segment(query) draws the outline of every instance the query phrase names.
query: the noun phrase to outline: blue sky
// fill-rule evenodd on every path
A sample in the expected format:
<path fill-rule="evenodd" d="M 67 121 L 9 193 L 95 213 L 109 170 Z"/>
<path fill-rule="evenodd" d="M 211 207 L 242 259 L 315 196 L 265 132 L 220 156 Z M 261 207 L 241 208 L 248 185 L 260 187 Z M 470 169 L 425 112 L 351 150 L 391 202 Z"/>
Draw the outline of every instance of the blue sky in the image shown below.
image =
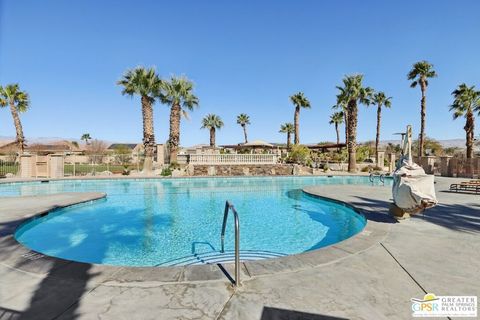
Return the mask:
<path fill-rule="evenodd" d="M 335 139 L 334 128 L 328 124 L 338 86 L 344 74 L 361 73 L 365 74 L 365 84 L 393 96 L 392 109 L 383 111 L 382 139 L 395 139 L 392 133 L 403 130 L 408 123 L 414 125 L 414 134 L 418 134 L 420 90 L 410 88 L 405 76 L 414 62 L 425 59 L 434 64 L 439 77 L 430 81 L 427 102 L 427 134 L 438 139 L 464 138 L 463 120 L 453 121 L 447 107 L 452 101 L 450 93 L 462 82 L 480 87 L 479 1 L 313 1 L 89 1 L 50 1 L 0 0 L 0 84 L 17 82 L 31 94 L 31 110 L 22 116 L 26 137 L 52 137 L 78 138 L 86 131 L 96 138 L 122 142 L 142 141 L 140 101 L 122 96 L 115 83 L 126 69 L 139 65 L 155 66 L 160 75 L 184 74 L 195 82 L 200 105 L 182 125 L 181 144 L 208 143 L 208 130 L 200 130 L 200 119 L 208 113 L 216 113 L 224 119 L 225 126 L 217 135 L 217 143 L 236 143 L 242 140 L 242 131 L 235 121 L 236 115 L 243 112 L 250 115 L 252 124 L 249 128 L 249 138 L 278 142 L 286 140 L 278 131 L 280 124 L 293 120 L 293 107 L 289 101 L 289 95 L 302 90 L 312 103 L 312 109 L 301 111 L 301 142 L 310 143 Z M 361 106 L 359 117 L 358 140 L 373 140 L 375 135 L 375 109 Z M 155 133 L 159 144 L 168 138 L 168 106 L 155 104 Z M 14 136 L 14 128 L 8 110 L 0 110 L 0 136 Z"/>

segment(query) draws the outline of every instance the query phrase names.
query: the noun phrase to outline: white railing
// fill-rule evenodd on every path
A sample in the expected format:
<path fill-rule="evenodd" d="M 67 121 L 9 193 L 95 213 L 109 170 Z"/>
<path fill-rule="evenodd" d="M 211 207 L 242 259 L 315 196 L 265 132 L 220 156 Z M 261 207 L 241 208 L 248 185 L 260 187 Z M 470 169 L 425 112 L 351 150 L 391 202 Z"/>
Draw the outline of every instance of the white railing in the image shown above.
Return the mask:
<path fill-rule="evenodd" d="M 189 163 L 194 164 L 275 164 L 278 162 L 279 156 L 275 154 L 190 154 L 189 157 Z"/>

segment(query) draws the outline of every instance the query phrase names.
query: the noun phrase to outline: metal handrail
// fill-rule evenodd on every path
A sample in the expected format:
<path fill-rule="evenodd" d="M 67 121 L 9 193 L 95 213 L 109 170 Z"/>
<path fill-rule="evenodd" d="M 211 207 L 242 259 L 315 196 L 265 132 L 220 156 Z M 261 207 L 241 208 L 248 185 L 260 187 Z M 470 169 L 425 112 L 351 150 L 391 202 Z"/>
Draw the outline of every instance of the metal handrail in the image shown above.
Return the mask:
<path fill-rule="evenodd" d="M 384 174 L 380 174 L 380 177 L 379 178 L 383 185 L 385 184 L 385 175 Z"/>
<path fill-rule="evenodd" d="M 228 201 L 226 201 L 222 228 L 221 237 L 221 252 L 224 253 L 224 240 L 225 236 L 226 224 L 228 216 L 230 210 L 234 213 L 235 233 L 235 281 L 234 286 L 241 286 L 240 279 L 240 265 L 239 248 L 240 236 L 239 223 L 238 214 L 233 205 Z"/>
<path fill-rule="evenodd" d="M 372 173 L 369 175 L 369 179 L 372 184 L 374 183 L 374 178 L 375 176 L 379 176 L 380 183 L 381 182 L 384 186 L 385 182 L 385 176 L 382 172 L 382 174 L 375 175 L 377 174 Z"/>

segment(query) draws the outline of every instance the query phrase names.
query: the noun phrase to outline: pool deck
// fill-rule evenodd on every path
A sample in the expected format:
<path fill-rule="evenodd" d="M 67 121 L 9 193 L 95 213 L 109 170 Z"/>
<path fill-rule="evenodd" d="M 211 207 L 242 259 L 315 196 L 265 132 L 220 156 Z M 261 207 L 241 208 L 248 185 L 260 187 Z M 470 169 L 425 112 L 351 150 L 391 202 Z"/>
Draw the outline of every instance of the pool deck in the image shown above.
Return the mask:
<path fill-rule="evenodd" d="M 437 178 L 436 188 L 439 205 L 414 218 L 397 223 L 388 216 L 388 207 L 391 202 L 391 191 L 389 187 L 331 185 L 304 188 L 305 192 L 343 202 L 362 211 L 369 221 L 364 231 L 352 238 L 326 248 L 302 254 L 275 259 L 242 263 L 242 286 L 234 291 L 221 268 L 215 265 L 161 268 L 131 268 L 86 264 L 48 257 L 33 252 L 17 243 L 12 235 L 17 226 L 27 219 L 54 209 L 82 202 L 95 201 L 106 196 L 101 193 L 68 193 L 46 196 L 0 198 L 0 319 L 263 319 L 410 319 L 411 298 L 421 298 L 427 292 L 443 295 L 480 295 L 480 199 L 478 195 L 460 194 L 446 192 L 450 183 L 465 179 Z M 233 274 L 232 265 L 224 265 L 226 272 Z"/>

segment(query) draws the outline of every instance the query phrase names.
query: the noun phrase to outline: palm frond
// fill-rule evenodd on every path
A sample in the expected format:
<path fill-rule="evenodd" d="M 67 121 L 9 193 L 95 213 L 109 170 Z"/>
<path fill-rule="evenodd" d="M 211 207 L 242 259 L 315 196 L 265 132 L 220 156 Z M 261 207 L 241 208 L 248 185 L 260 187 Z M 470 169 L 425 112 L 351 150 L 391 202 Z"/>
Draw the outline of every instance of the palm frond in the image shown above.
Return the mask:
<path fill-rule="evenodd" d="M 224 124 L 222 120 L 218 115 L 212 114 L 207 114 L 202 120 L 202 124 L 201 129 L 213 129 L 211 128 L 219 129 L 224 126 Z"/>

